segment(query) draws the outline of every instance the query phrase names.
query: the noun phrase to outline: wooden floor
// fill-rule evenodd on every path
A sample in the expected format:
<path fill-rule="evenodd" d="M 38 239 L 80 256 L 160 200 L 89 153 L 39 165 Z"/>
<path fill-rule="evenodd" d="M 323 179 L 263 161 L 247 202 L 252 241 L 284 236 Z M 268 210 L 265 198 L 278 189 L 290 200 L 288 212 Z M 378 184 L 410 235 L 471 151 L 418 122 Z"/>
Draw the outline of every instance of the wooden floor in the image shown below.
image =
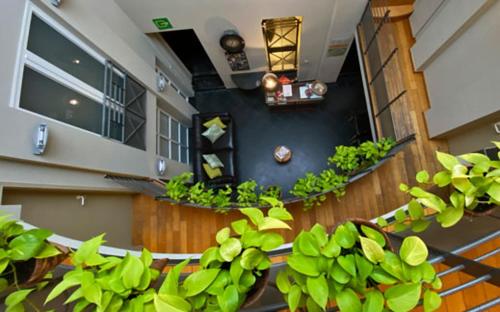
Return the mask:
<path fill-rule="evenodd" d="M 390 23 L 393 27 L 395 43 L 399 48 L 397 57 L 400 65 L 408 98 L 405 109 L 410 125 L 404 126 L 415 130 L 416 141 L 408 146 L 395 157 L 371 174 L 348 186 L 346 196 L 338 200 L 330 195 L 324 204 L 305 213 L 302 209 L 302 204 L 294 204 L 287 207 L 296 218 L 292 225 L 293 230 L 285 233 L 286 241 L 292 241 L 294 236 L 303 229 L 307 229 L 316 223 L 331 227 L 349 217 L 373 218 L 395 209 L 406 203 L 408 199 L 398 188 L 400 182 L 413 183 L 416 172 L 423 169 L 433 172 L 438 169 L 434 156 L 436 150 L 447 150 L 446 142 L 430 141 L 428 137 L 423 113 L 429 108 L 423 75 L 414 72 L 409 50 L 413 42 L 407 19 Z M 133 244 L 159 252 L 182 253 L 198 253 L 215 243 L 214 237 L 217 230 L 227 225 L 232 221 L 241 217 L 239 211 L 224 215 L 206 210 L 179 206 L 157 201 L 144 195 L 137 195 L 134 202 L 133 215 Z"/>

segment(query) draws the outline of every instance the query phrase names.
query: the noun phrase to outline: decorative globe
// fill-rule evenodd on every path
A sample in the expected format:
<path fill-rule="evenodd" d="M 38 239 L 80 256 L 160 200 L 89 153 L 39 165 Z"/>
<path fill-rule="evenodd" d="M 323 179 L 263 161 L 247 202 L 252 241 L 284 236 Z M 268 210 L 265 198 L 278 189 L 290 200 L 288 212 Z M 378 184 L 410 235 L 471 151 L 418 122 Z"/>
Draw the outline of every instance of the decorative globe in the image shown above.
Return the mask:
<path fill-rule="evenodd" d="M 311 89 L 313 93 L 319 96 L 321 96 L 325 95 L 328 89 L 327 85 L 324 82 L 317 80 L 311 84 Z"/>

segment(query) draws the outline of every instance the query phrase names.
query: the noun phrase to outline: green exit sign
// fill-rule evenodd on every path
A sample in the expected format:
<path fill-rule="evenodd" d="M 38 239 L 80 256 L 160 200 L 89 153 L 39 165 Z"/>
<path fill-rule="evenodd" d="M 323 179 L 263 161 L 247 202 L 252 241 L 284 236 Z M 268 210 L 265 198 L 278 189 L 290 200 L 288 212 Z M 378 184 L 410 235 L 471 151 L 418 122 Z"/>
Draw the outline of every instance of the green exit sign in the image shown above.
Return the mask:
<path fill-rule="evenodd" d="M 171 23 L 168 18 L 164 17 L 160 18 L 156 18 L 152 20 L 156 27 L 160 30 L 164 30 L 173 28 L 172 24 Z"/>

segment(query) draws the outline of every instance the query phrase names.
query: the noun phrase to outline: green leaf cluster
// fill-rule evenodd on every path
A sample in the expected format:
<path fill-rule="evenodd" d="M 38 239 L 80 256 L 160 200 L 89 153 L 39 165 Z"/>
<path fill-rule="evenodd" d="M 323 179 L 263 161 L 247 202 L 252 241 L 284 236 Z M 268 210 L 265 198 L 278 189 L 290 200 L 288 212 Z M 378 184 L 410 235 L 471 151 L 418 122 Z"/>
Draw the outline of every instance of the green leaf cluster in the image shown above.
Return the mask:
<path fill-rule="evenodd" d="M 160 273 L 157 269 L 151 268 L 153 261 L 152 254 L 144 248 L 140 257 L 127 253 L 125 257 L 121 258 L 111 256 L 105 257 L 99 254 L 99 248 L 103 242 L 104 235 L 100 235 L 83 243 L 77 251 L 71 254 L 70 259 L 75 268 L 64 275 L 63 280 L 54 287 L 47 297 L 45 303 L 49 302 L 66 292 L 71 294 L 63 304 L 74 304 L 74 311 L 81 311 L 90 308 L 96 311 L 155 311 L 155 304 L 154 300 L 156 293 L 151 286 L 152 282 L 158 278 Z"/>
<path fill-rule="evenodd" d="M 299 178 L 294 185 L 290 193 L 295 196 L 304 199 L 304 209 L 308 210 L 317 205 L 317 206 L 326 200 L 326 196 L 325 192 L 333 192 L 337 198 L 339 198 L 345 195 L 345 184 L 349 178 L 343 175 L 339 175 L 332 169 L 326 169 L 318 175 L 308 172 L 304 178 Z"/>
<path fill-rule="evenodd" d="M 188 198 L 189 194 L 189 188 L 187 184 L 191 179 L 193 175 L 191 172 L 186 172 L 181 174 L 170 179 L 166 184 L 166 195 L 173 200 L 179 202 Z"/>
<path fill-rule="evenodd" d="M 179 264 L 169 272 L 158 293 L 158 297 L 155 302 L 164 307 L 170 307 L 170 311 L 215 311 L 230 312 L 237 311 L 244 302 L 248 293 L 257 281 L 271 265 L 271 261 L 267 253 L 283 244 L 284 240 L 282 236 L 272 230 L 290 229 L 286 222 L 293 219 L 290 213 L 284 208 L 283 203 L 273 197 L 261 197 L 265 205 L 271 205 L 267 216 L 258 208 L 243 208 L 239 210 L 248 218 L 235 221 L 231 223 L 231 227 L 226 227 L 218 231 L 216 235 L 217 246 L 210 247 L 203 253 L 200 261 L 201 269 L 187 276 L 183 282 L 179 283 L 179 276 L 187 261 Z"/>
<path fill-rule="evenodd" d="M 324 311 L 329 302 L 335 302 L 341 311 L 409 311 L 416 306 L 424 293 L 424 303 L 427 312 L 437 309 L 440 304 L 439 295 L 433 290 L 441 284 L 432 266 L 426 261 L 428 253 L 426 245 L 417 237 L 413 236 L 404 239 L 399 253 L 394 253 L 387 245 L 384 235 L 372 227 L 347 222 L 338 226 L 332 234 L 328 234 L 323 226 L 317 224 L 309 231 L 302 231 L 294 240 L 292 254 L 288 257 L 286 270 L 280 271 L 277 275 L 276 284 L 292 312 L 300 308 L 310 311 Z M 379 288 L 378 285 L 387 285 L 387 288 Z"/>
<path fill-rule="evenodd" d="M 366 141 L 357 146 L 348 146 L 340 145 L 335 148 L 335 154 L 328 159 L 328 164 L 334 164 L 339 169 L 348 174 L 352 174 L 357 171 L 366 168 L 375 164 L 388 154 L 387 153 L 397 144 L 392 138 L 382 138 L 376 142 L 370 141 Z"/>
<path fill-rule="evenodd" d="M 251 207 L 255 205 L 258 201 L 258 196 L 256 191 L 258 186 L 255 180 L 250 180 L 242 183 L 238 185 L 236 190 L 237 194 L 237 201 L 239 206 L 242 207 Z"/>
<path fill-rule="evenodd" d="M 431 176 L 425 169 L 416 174 L 416 180 L 420 185 L 411 187 L 405 184 L 400 185 L 401 190 L 409 194 L 412 198 L 408 205 L 408 214 L 401 208 L 395 215 L 395 222 L 393 222 L 396 231 L 403 231 L 410 227 L 414 232 L 423 232 L 431 223 L 424 213 L 424 208 L 429 208 L 435 213 L 437 222 L 443 227 L 451 227 L 461 220 L 465 211 L 480 211 L 500 204 L 500 161 L 491 160 L 488 156 L 478 153 L 471 153 L 455 156 L 438 151 L 435 156 L 444 169 Z M 447 189 L 451 187 L 451 194 L 446 200 L 432 192 L 424 190 L 425 186 L 441 189 Z M 493 142 L 499 147 L 500 142 Z"/>
<path fill-rule="evenodd" d="M 18 266 L 26 264 L 28 260 L 49 258 L 62 254 L 57 248 L 46 240 L 53 233 L 45 229 L 37 229 L 25 230 L 21 224 L 14 220 L 10 219 L 8 215 L 2 215 L 0 218 L 0 293 L 12 286 L 15 288 L 15 292 L 10 293 L 5 302 L 8 311 L 24 311 L 24 302 L 29 294 L 38 288 L 43 288 L 47 283 L 41 283 L 34 285 L 23 285 L 18 276 Z"/>

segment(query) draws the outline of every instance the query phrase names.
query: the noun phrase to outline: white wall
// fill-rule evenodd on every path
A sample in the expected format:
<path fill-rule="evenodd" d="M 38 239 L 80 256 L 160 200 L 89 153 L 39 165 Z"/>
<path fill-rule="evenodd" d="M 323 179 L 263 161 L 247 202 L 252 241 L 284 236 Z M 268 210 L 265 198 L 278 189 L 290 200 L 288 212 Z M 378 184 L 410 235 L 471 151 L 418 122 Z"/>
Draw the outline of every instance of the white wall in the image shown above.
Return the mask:
<path fill-rule="evenodd" d="M 270 0 L 172 0 L 168 1 L 160 0 L 116 0 L 117 4 L 132 18 L 143 32 L 150 33 L 159 32 L 152 22 L 152 18 L 167 17 L 171 21 L 175 29 L 194 29 L 209 57 L 223 80 L 226 87 L 230 88 L 235 86 L 230 77 L 232 72 L 224 56 L 224 52 L 218 43 L 224 31 L 229 30 L 236 30 L 245 39 L 247 55 L 251 69 L 246 72 L 267 71 L 267 61 L 261 23 L 263 19 L 294 16 L 302 16 L 303 18 L 299 67 L 299 80 L 309 80 L 321 78 L 327 82 L 332 82 L 336 80 L 346 55 L 329 58 L 325 57 L 329 42 L 333 40 L 342 40 L 352 38 L 357 24 L 368 0 Z"/>
<path fill-rule="evenodd" d="M 426 112 L 429 133 L 431 137 L 443 136 L 453 131 L 500 111 L 500 105 L 498 101 L 500 97 L 500 42 L 499 38 L 500 28 L 500 2 L 493 0 L 447 0 L 433 12 L 420 8 L 428 3 L 424 0 L 417 0 L 415 4 L 415 10 L 411 18 L 413 33 L 417 35 L 412 51 L 415 68 L 424 72 L 430 101 L 430 110 Z"/>
<path fill-rule="evenodd" d="M 18 110 L 11 96 L 15 81 L 14 76 L 26 0 L 5 0 L 0 11 L 0 19 L 2 23 L 0 30 L 0 39 L 2 43 L 0 54 L 0 160 L 12 159 L 30 163 L 41 168 L 63 167 L 72 169 L 77 178 L 73 179 L 72 187 L 88 187 L 89 181 L 77 183 L 79 174 L 85 171 L 112 173 L 140 176 L 155 176 L 156 144 L 156 98 L 160 98 L 180 120 L 189 124 L 191 115 L 197 111 L 182 98 L 171 87 L 163 94 L 156 93 L 155 68 L 157 59 L 167 64 L 164 53 L 144 34 L 135 25 L 113 1 L 86 0 L 82 1 L 63 1 L 61 8 L 55 8 L 46 1 L 35 1 L 36 4 L 53 16 L 61 23 L 70 25 L 75 34 L 131 73 L 137 80 L 147 87 L 147 97 L 146 112 L 147 116 L 146 135 L 147 152 L 137 149 L 103 138 L 98 135 L 30 113 Z M 39 157 L 32 154 L 33 130 L 41 121 L 49 125 L 49 143 L 45 154 Z M 188 165 L 169 161 L 167 177 L 175 175 L 190 169 Z M 6 171 L 0 170 L 0 182 L 7 182 L 17 177 L 7 175 Z M 19 176 L 20 181 L 29 179 L 29 172 L 25 172 Z M 60 175 L 60 186 L 71 178 Z M 17 167 L 19 163 L 8 163 L 4 162 L 0 165 Z M 40 185 L 44 185 L 44 180 L 35 180 Z M 96 187 L 103 185 L 96 183 Z"/>

